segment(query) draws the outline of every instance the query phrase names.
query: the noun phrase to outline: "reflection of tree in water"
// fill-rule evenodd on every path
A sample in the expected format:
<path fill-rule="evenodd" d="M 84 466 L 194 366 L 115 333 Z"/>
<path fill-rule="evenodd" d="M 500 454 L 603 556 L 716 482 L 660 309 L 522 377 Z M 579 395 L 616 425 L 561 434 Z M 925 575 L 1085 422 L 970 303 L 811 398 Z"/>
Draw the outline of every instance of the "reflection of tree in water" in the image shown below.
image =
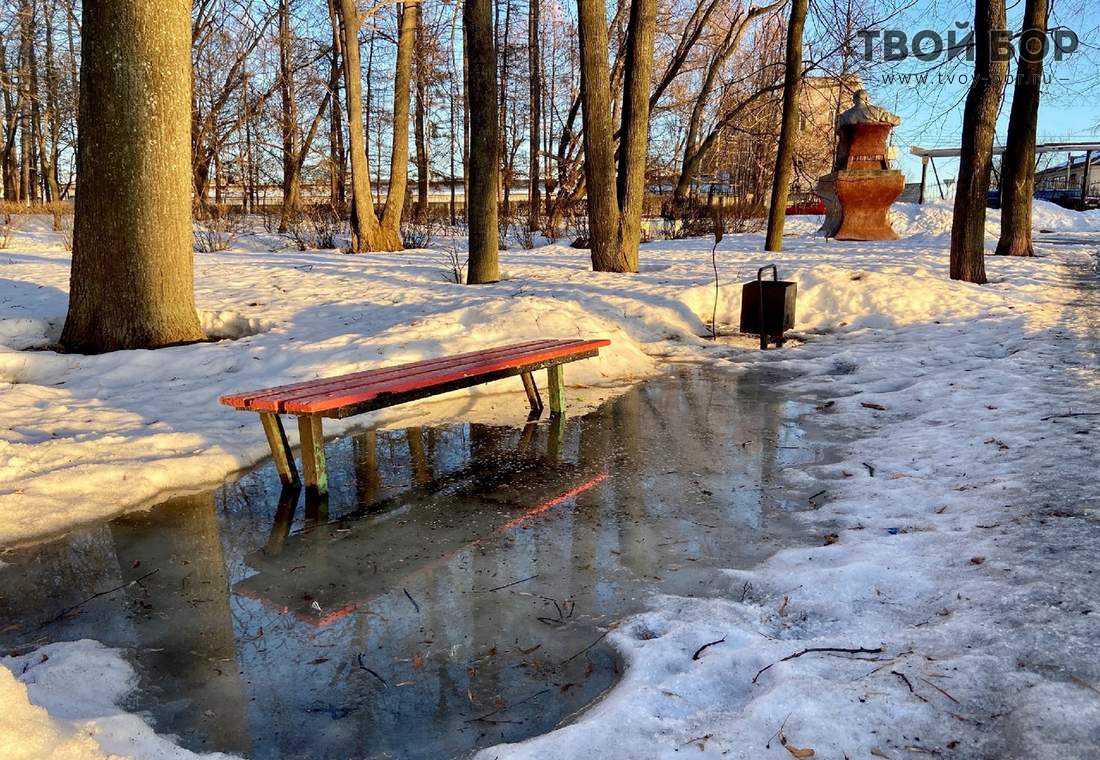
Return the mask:
<path fill-rule="evenodd" d="M 155 530 L 151 530 L 147 513 L 118 518 L 110 524 L 123 582 L 144 579 L 126 589 L 135 637 L 134 655 L 148 691 L 157 695 L 165 708 L 174 703 L 179 712 L 168 717 L 162 709 L 163 730 L 201 736 L 212 745 L 229 752 L 247 752 L 250 746 L 245 696 L 229 604 L 229 589 L 213 493 L 172 500 L 171 508 L 159 509 Z M 182 704 L 176 695 L 188 695 Z"/>

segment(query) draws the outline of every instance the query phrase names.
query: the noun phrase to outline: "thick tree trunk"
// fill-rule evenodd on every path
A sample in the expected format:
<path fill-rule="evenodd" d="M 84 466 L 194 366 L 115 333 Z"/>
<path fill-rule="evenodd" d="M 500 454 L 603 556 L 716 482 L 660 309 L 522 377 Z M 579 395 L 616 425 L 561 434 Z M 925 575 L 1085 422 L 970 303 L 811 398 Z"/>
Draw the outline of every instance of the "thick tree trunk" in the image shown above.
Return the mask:
<path fill-rule="evenodd" d="M 990 31 L 1006 29 L 1005 0 L 976 0 L 974 36 L 975 44 L 975 69 L 964 110 L 959 173 L 953 213 L 950 259 L 950 278 L 980 284 L 987 282 L 984 261 L 986 205 L 992 162 L 992 147 L 1007 61 L 993 59 Z"/>
<path fill-rule="evenodd" d="M 1032 256 L 1032 211 L 1035 175 L 1035 146 L 1043 67 L 1041 47 L 1046 32 L 1049 6 L 1048 0 L 1027 0 L 1022 25 L 1022 35 L 1018 42 L 1019 60 L 1006 144 L 1001 166 L 1001 233 L 996 251 L 998 255 Z M 1028 54 L 1029 45 L 1036 45 L 1037 54 Z"/>
<path fill-rule="evenodd" d="M 357 8 L 356 0 L 336 0 L 336 8 L 343 44 L 343 57 L 351 174 L 351 206 L 350 215 L 351 237 L 351 250 L 355 253 L 381 249 L 381 238 L 378 220 L 374 210 L 371 189 L 363 119 L 361 69 L 358 35 L 361 21 Z"/>
<path fill-rule="evenodd" d="M 122 349 L 151 348 L 203 339 L 193 297 L 190 153 L 190 41 L 191 3 L 181 0 L 153 4 L 142 0 L 84 0 L 82 7 L 82 51 L 77 166 L 81 186 L 76 201 L 69 307 L 61 341 L 69 351 L 93 353 Z"/>
<path fill-rule="evenodd" d="M 584 116 L 582 127 L 591 255 L 594 271 L 636 272 L 644 198 L 650 91 L 655 30 L 655 0 L 633 0 L 625 35 L 624 74 L 620 135 L 622 140 L 617 165 L 612 122 L 611 84 L 607 58 L 608 38 L 604 0 L 578 0 L 578 24 L 581 71 L 581 102 Z"/>
<path fill-rule="evenodd" d="M 808 2 L 804 0 L 792 0 L 791 13 L 787 31 L 783 109 L 782 121 L 774 171 L 765 250 L 775 252 L 782 251 L 782 239 L 795 149 L 798 135 L 799 119 L 799 97 L 802 63 L 802 38 Z"/>
<path fill-rule="evenodd" d="M 379 250 L 399 251 L 403 249 L 400 226 L 406 198 L 409 153 L 408 138 L 409 128 L 410 88 L 412 76 L 413 51 L 415 46 L 419 12 L 419 0 L 404 3 L 399 20 L 397 55 L 394 83 L 392 146 L 390 169 L 390 181 L 381 223 L 381 237 Z"/>
<path fill-rule="evenodd" d="M 469 142 L 467 208 L 469 255 L 467 281 L 470 285 L 499 281 L 498 245 L 498 150 L 499 144 L 496 81 L 496 55 L 492 17 L 492 0 L 466 0 L 464 7 L 464 34 L 467 59 L 465 89 L 469 106 Z"/>
<path fill-rule="evenodd" d="M 630 272 L 630 263 L 623 251 L 620 227 L 620 210 L 617 196 L 611 114 L 610 79 L 608 65 L 608 38 L 605 0 L 578 0 L 578 25 L 581 77 L 581 100 L 583 115 L 583 137 L 591 258 L 594 271 Z"/>
<path fill-rule="evenodd" d="M 532 232 L 538 228 L 540 216 L 540 150 L 541 137 L 540 133 L 541 119 L 541 41 L 539 32 L 540 22 L 540 0 L 529 0 L 528 37 L 529 72 L 529 158 L 528 187 L 528 226 Z"/>
<path fill-rule="evenodd" d="M 642 219 L 644 208 L 651 86 L 656 18 L 656 0 L 632 0 L 626 39 L 625 72 L 617 187 L 621 212 L 620 242 L 629 272 L 637 272 Z"/>

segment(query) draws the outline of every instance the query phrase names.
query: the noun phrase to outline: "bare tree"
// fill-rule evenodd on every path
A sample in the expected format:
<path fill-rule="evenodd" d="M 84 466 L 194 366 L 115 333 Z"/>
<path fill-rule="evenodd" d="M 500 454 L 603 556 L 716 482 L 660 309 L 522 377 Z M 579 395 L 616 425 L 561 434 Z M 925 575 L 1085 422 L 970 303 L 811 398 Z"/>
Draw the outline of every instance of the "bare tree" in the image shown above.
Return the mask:
<path fill-rule="evenodd" d="M 996 251 L 998 255 L 1033 256 L 1032 235 L 1032 201 L 1035 179 L 1035 147 L 1043 65 L 1043 48 L 1049 8 L 1047 0 L 1026 0 L 1018 47 L 1019 55 L 1013 99 L 1006 143 L 1001 166 L 1001 233 Z"/>
<path fill-rule="evenodd" d="M 497 210 L 499 129 L 496 88 L 496 59 L 491 0 L 466 0 L 464 7 L 464 37 L 467 61 L 465 89 L 469 104 L 469 147 L 467 211 L 469 249 L 468 284 L 492 283 L 499 279 Z"/>
<path fill-rule="evenodd" d="M 82 7 L 82 48 L 78 162 L 81 192 L 77 195 L 69 306 L 61 341 L 69 351 L 92 353 L 135 348 L 151 348 L 203 339 L 193 297 L 190 152 L 190 2 L 179 0 L 154 4 L 141 0 L 84 0 Z"/>
<path fill-rule="evenodd" d="M 987 282 L 984 259 L 986 205 L 992 162 L 992 147 L 995 134 L 997 116 L 1008 61 L 993 54 L 991 32 L 1006 29 L 1005 0 L 976 0 L 974 30 L 975 52 L 975 68 L 964 109 L 959 172 L 953 215 L 950 255 L 950 278 L 980 284 Z"/>
<path fill-rule="evenodd" d="M 420 13 L 416 30 L 417 52 L 415 63 L 414 135 L 415 155 L 417 171 L 417 201 L 415 207 L 415 216 L 421 220 L 427 220 L 429 211 L 428 207 L 430 187 L 428 116 L 428 89 L 431 65 L 428 40 L 425 31 L 425 15 Z"/>
<path fill-rule="evenodd" d="M 342 68 L 342 43 L 333 0 L 326 0 L 332 34 L 332 41 L 330 51 L 330 70 L 328 84 L 330 96 L 329 135 L 330 189 L 330 205 L 335 209 L 343 209 L 346 202 L 345 189 L 347 174 L 344 137 L 339 92 Z"/>
<path fill-rule="evenodd" d="M 420 0 L 406 0 L 398 9 L 398 29 L 397 56 L 394 80 L 392 147 L 390 167 L 390 180 L 381 222 L 381 238 L 378 250 L 401 250 L 403 246 L 400 227 L 406 196 L 409 154 L 408 137 L 409 128 L 410 88 L 412 75 L 413 55 L 419 18 Z"/>
<path fill-rule="evenodd" d="M 792 0 L 787 35 L 782 123 L 774 170 L 765 250 L 777 252 L 782 250 L 782 237 L 796 141 L 798 136 L 799 102 L 802 62 L 802 36 L 808 4 L 808 0 Z"/>
<path fill-rule="evenodd" d="M 255 95 L 254 100 L 243 108 L 233 108 L 233 101 L 247 91 L 251 75 L 249 62 L 277 13 L 268 12 L 254 17 L 250 4 L 243 7 L 222 0 L 196 0 L 191 25 L 191 65 L 193 70 L 190 119 L 192 132 L 191 148 L 193 198 L 196 213 L 202 216 L 208 213 L 208 197 L 211 175 L 229 139 L 282 83 L 282 77 L 276 77 L 272 87 Z M 215 195 L 220 194 L 220 187 L 215 182 Z"/>
<path fill-rule="evenodd" d="M 299 122 L 299 96 L 295 78 L 294 49 L 294 37 L 291 26 L 290 0 L 280 0 L 278 12 L 278 33 L 280 110 L 279 127 L 281 134 L 282 160 L 282 188 L 283 196 L 279 227 L 279 232 L 286 232 L 301 215 L 302 206 L 301 189 L 303 168 L 324 117 L 329 114 L 329 105 L 333 97 L 332 76 L 330 71 L 329 80 L 309 126 L 303 135 Z"/>
<path fill-rule="evenodd" d="M 528 182 L 528 227 L 533 231 L 538 227 L 540 214 L 540 155 L 541 99 L 542 99 L 540 66 L 541 62 L 541 39 L 539 33 L 540 0 L 529 0 L 528 19 L 529 115 L 529 159 Z"/>
<path fill-rule="evenodd" d="M 612 124 L 611 75 L 608 68 L 608 35 L 604 0 L 578 0 L 578 25 L 581 62 L 584 158 L 592 264 L 595 271 L 636 272 L 645 186 L 646 155 L 648 147 L 649 105 L 655 26 L 655 0 L 632 0 L 626 33 L 619 150 L 617 165 Z"/>
<path fill-rule="evenodd" d="M 724 69 L 731 59 L 742 52 L 742 41 L 755 20 L 780 8 L 787 0 L 775 0 L 764 5 L 751 7 L 728 23 L 723 37 L 702 65 L 704 72 L 697 91 L 693 96 L 682 153 L 682 159 L 678 181 L 674 192 L 677 200 L 686 199 L 690 192 L 691 184 L 722 132 L 743 115 L 749 108 L 777 90 L 779 86 L 773 82 L 768 70 L 749 72 L 747 92 L 735 87 L 727 87 L 728 92 L 738 94 L 708 130 L 706 121 Z M 678 47 L 674 61 L 680 60 L 680 67 L 685 63 L 690 49 L 687 43 L 695 44 L 702 31 L 693 31 Z M 711 16 L 707 13 L 698 21 L 701 26 Z M 670 67 L 664 78 L 674 75 L 678 72 Z"/>

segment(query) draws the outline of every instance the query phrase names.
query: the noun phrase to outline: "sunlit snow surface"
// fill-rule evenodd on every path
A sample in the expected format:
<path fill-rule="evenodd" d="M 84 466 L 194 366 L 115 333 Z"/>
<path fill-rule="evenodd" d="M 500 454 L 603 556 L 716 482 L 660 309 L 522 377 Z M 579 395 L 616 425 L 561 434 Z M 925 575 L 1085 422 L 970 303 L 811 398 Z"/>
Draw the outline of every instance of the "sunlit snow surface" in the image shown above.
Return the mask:
<path fill-rule="evenodd" d="M 852 244 L 813 238 L 814 220 L 792 220 L 782 255 L 765 255 L 760 235 L 728 235 L 719 248 L 719 323 L 737 323 L 741 284 L 768 260 L 799 285 L 798 325 L 806 343 L 767 353 L 703 341 L 714 298 L 708 239 L 644 245 L 639 276 L 589 273 L 586 253 L 558 245 L 503 254 L 504 282 L 474 289 L 446 283 L 438 250 L 356 256 L 279 250 L 274 235 L 243 237 L 233 251 L 195 256 L 198 307 L 250 337 L 180 348 L 85 357 L 16 350 L 55 339 L 65 308 L 69 257 L 43 221 L 35 220 L 0 257 L 0 351 L 0 430 L 0 542 L 26 540 L 153 500 L 170 489 L 205 487 L 266 454 L 256 420 L 216 405 L 219 394 L 536 337 L 609 337 L 614 343 L 599 359 L 569 367 L 568 382 L 603 388 L 574 393 L 581 409 L 671 359 L 712 360 L 734 371 L 744 362 L 769 362 L 799 374 L 794 386 L 821 403 L 823 424 L 851 443 L 842 462 L 790 473 L 821 482 L 820 508 L 802 517 L 821 540 L 781 552 L 756 570 L 736 573 L 745 595 L 723 600 L 654 598 L 652 611 L 622 624 L 610 637 L 631 664 L 621 685 L 578 722 L 524 744 L 485 750 L 482 757 L 791 757 L 774 736 L 780 728 L 791 747 L 814 748 L 818 757 L 1086 758 L 1100 754 L 1100 661 L 1092 648 L 1100 633 L 1093 567 L 1100 551 L 1094 416 L 1059 416 L 1098 410 L 1096 252 L 1100 245 L 1100 213 L 1074 214 L 1040 202 L 1036 210 L 1037 259 L 988 258 L 989 286 L 947 280 L 949 206 L 898 207 L 899 242 Z M 493 387 L 392 411 L 384 419 L 518 421 L 524 412 L 514 389 Z M 31 715 L 44 727 L 38 736 L 70 742 L 74 724 L 56 685 L 32 695 L 53 717 L 34 710 L 18 686 L 0 673 L 4 720 Z M 883 649 L 853 656 L 814 652 L 776 665 L 752 680 L 760 668 L 809 647 Z M 109 678 L 95 699 L 112 705 L 123 693 Z M 19 751 L 6 726 L 0 757 L 36 757 Z M 164 757 L 164 747 L 134 743 L 130 755 Z M 691 659 L 702 643 L 727 639 Z"/>

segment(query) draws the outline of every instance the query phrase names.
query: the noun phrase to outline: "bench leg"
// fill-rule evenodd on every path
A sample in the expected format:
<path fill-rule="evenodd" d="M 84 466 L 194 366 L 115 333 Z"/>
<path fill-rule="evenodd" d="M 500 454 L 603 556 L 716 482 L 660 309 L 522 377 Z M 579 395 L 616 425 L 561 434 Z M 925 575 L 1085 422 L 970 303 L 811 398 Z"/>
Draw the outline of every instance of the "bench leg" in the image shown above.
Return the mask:
<path fill-rule="evenodd" d="M 560 415 L 564 413 L 565 406 L 564 366 L 559 364 L 547 367 L 548 383 L 549 404 L 552 415 Z"/>
<path fill-rule="evenodd" d="M 300 483 L 293 457 L 280 416 L 269 412 L 260 412 L 260 418 L 280 479 L 284 486 L 297 487 Z"/>
<path fill-rule="evenodd" d="M 548 456 L 551 462 L 560 462 L 563 445 L 564 433 L 564 416 L 560 414 L 552 414 L 549 421 L 548 438 Z"/>
<path fill-rule="evenodd" d="M 298 417 L 298 422 L 301 446 L 303 474 L 306 487 L 307 497 L 313 495 L 326 495 L 328 490 L 327 473 L 322 426 L 322 417 L 315 415 L 303 415 Z"/>
<path fill-rule="evenodd" d="M 533 374 L 529 372 L 521 373 L 521 377 L 528 400 L 530 405 L 532 416 L 537 419 L 542 413 L 544 409 L 543 403 Z"/>
<path fill-rule="evenodd" d="M 263 552 L 269 556 L 278 556 L 282 551 L 286 540 L 290 533 L 300 491 L 298 487 L 284 487 L 279 498 L 276 512 L 269 537 Z"/>

